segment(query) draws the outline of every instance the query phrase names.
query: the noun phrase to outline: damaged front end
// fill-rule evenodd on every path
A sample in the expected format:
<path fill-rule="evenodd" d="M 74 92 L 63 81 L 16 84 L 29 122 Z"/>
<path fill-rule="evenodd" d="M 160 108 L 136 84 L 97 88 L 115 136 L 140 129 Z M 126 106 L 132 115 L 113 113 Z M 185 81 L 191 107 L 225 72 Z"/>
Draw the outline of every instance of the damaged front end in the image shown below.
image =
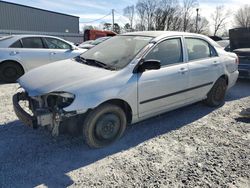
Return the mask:
<path fill-rule="evenodd" d="M 26 91 L 22 91 L 17 93 L 13 96 L 13 100 L 14 110 L 18 118 L 24 123 L 34 128 L 38 128 L 40 126 L 44 127 L 48 127 L 51 132 L 53 136 L 59 135 L 59 126 L 65 121 L 66 121 L 72 117 L 77 116 L 76 111 L 71 112 L 67 112 L 62 110 L 72 104 L 75 98 L 73 94 L 65 92 L 55 92 L 43 95 L 42 96 L 30 97 Z M 28 111 L 23 107 L 21 103 L 25 101 L 28 105 Z"/>

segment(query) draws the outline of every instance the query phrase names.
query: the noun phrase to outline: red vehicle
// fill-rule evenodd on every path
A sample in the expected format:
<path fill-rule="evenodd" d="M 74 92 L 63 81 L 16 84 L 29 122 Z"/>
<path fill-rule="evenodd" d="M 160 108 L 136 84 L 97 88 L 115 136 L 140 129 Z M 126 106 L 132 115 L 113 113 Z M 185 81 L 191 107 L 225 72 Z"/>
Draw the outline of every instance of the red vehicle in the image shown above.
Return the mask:
<path fill-rule="evenodd" d="M 94 40 L 101 37 L 114 36 L 116 35 L 116 33 L 112 31 L 95 30 L 92 30 L 88 29 L 84 31 L 84 41 L 90 40 Z"/>

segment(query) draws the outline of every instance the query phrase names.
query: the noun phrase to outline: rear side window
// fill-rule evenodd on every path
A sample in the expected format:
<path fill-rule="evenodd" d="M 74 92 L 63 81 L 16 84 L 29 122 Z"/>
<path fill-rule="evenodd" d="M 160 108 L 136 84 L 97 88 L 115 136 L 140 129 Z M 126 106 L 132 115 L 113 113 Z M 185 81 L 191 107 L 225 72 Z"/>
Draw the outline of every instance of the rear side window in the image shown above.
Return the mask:
<path fill-rule="evenodd" d="M 158 60 L 160 61 L 162 66 L 165 66 L 173 64 L 182 63 L 183 61 L 182 47 L 181 40 L 180 38 L 175 38 L 173 39 L 168 39 L 162 42 L 155 46 L 151 52 L 149 52 L 145 58 L 146 60 L 153 59 Z"/>
<path fill-rule="evenodd" d="M 44 38 L 45 40 L 45 42 L 48 48 L 51 49 L 71 49 L 71 46 L 68 44 L 60 40 L 53 38 Z"/>
<path fill-rule="evenodd" d="M 15 42 L 11 45 L 10 44 L 10 48 L 22 48 L 22 45 L 20 40 L 19 40 Z"/>
<path fill-rule="evenodd" d="M 27 38 L 23 38 L 22 40 L 23 46 L 23 48 L 44 48 L 43 43 L 40 37 L 31 37 Z"/>
<path fill-rule="evenodd" d="M 188 57 L 189 61 L 197 60 L 207 58 L 213 57 L 217 56 L 217 54 L 214 48 L 207 42 L 201 39 L 190 38 L 186 38 L 186 42 L 188 54 Z"/>

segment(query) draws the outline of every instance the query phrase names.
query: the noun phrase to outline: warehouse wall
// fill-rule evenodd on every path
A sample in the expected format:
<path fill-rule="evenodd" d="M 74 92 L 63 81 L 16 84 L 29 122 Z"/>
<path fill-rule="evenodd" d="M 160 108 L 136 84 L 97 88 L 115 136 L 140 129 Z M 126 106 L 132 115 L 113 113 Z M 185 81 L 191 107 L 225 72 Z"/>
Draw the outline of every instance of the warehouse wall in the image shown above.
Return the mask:
<path fill-rule="evenodd" d="M 21 5 L 0 1 L 0 30 L 10 30 L 33 31 L 52 32 L 65 33 L 67 30 L 67 33 L 79 33 L 79 18 L 74 16 L 67 15 L 53 12 L 39 9 Z"/>

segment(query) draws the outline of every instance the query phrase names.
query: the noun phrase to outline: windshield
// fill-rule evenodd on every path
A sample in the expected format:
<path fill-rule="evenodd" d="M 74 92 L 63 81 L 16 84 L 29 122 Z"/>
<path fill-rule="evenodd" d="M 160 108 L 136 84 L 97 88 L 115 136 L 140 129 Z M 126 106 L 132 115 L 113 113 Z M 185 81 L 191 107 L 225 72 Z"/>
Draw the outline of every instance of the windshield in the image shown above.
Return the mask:
<path fill-rule="evenodd" d="M 108 40 L 107 40 L 91 49 L 82 54 L 81 57 L 85 59 L 90 59 L 101 63 L 114 68 L 119 69 L 123 68 L 130 63 L 140 50 L 144 48 L 149 42 L 152 38 L 153 37 L 135 36 L 115 36 Z"/>

